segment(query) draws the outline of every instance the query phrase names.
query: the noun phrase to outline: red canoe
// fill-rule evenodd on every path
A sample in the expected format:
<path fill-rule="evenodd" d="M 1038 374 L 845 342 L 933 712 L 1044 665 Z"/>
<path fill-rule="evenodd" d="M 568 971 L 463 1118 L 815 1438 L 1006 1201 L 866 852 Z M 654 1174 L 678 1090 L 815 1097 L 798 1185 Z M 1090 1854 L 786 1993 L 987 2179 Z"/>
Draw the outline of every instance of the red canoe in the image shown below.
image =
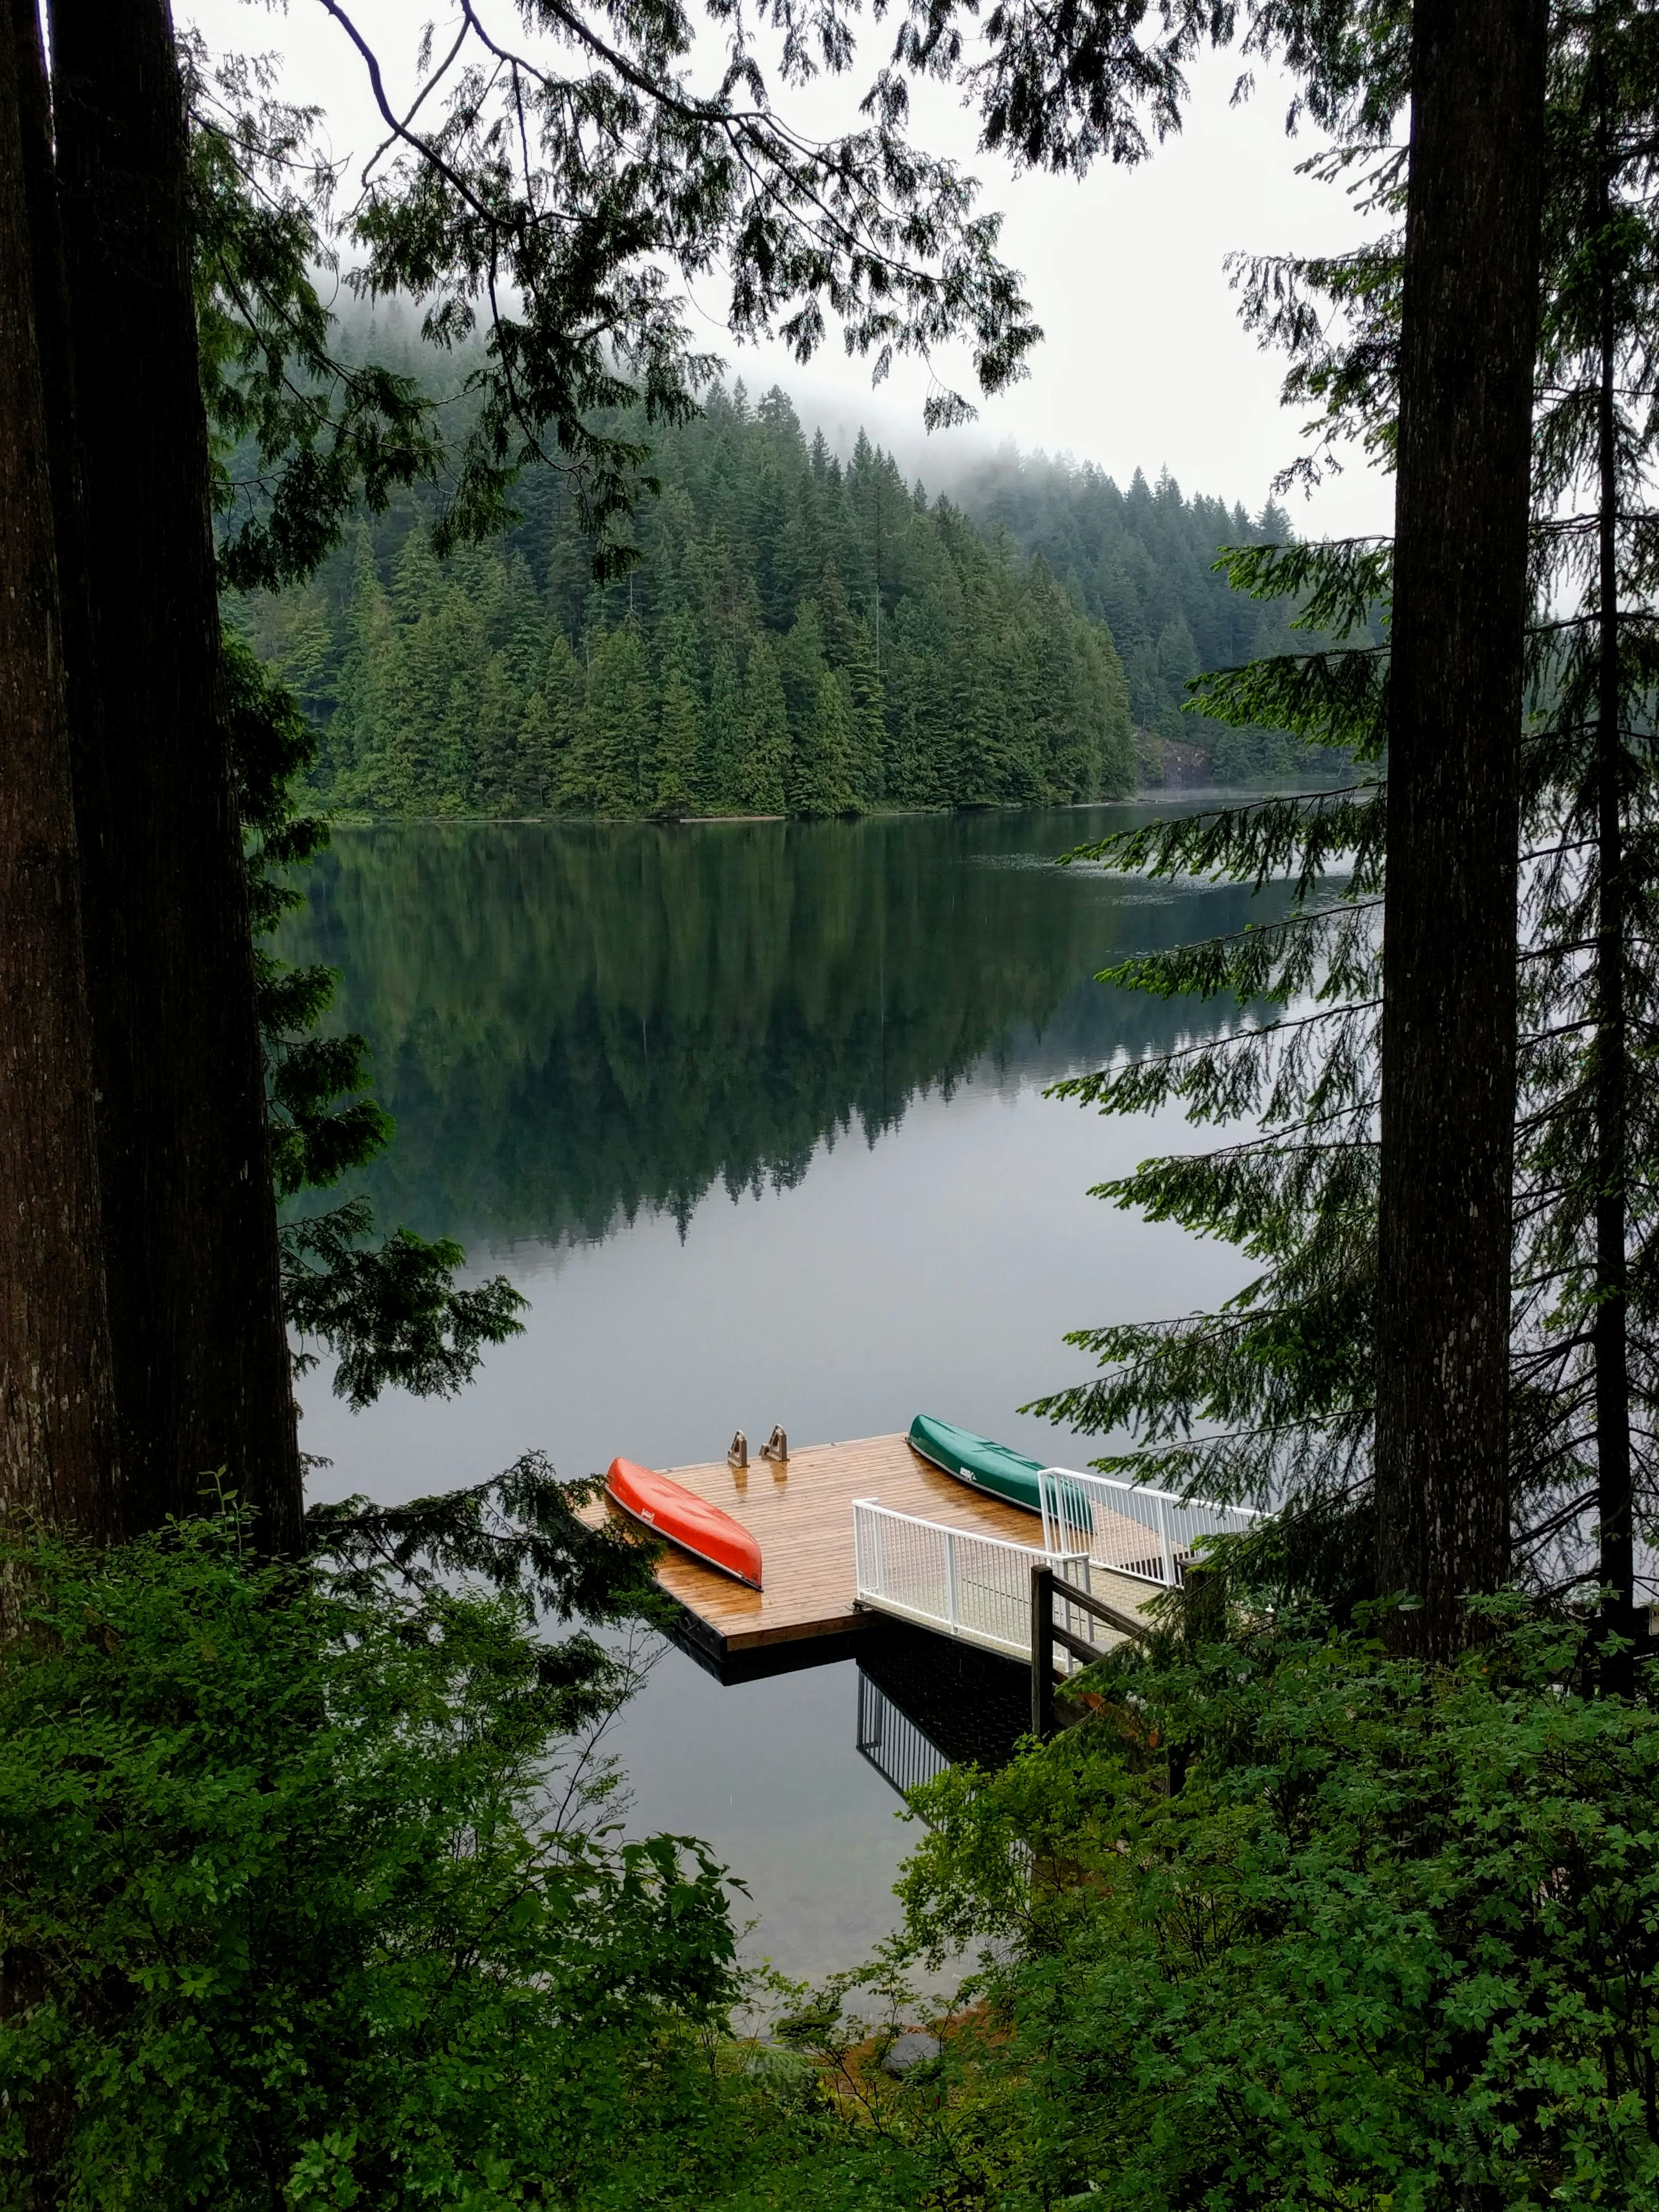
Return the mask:
<path fill-rule="evenodd" d="M 607 1495 L 625 1512 L 702 1563 L 713 1565 L 757 1590 L 762 1588 L 762 1557 L 759 1545 L 748 1530 L 725 1511 L 665 1476 L 619 1456 L 612 1461 L 606 1477 Z"/>

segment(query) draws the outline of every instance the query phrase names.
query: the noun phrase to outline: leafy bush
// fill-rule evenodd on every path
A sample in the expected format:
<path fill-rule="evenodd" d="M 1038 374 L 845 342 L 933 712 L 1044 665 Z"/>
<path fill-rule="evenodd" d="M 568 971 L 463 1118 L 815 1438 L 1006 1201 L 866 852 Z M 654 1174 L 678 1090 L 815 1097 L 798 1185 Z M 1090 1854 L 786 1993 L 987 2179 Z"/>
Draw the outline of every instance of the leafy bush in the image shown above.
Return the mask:
<path fill-rule="evenodd" d="M 987 1936 L 985 2034 L 951 2039 L 951 2104 L 940 2131 L 975 2193 L 1013 2208 L 1079 2197 L 1097 2212 L 1176 2208 L 1650 2206 L 1659 2196 L 1659 1717 L 1644 1706 L 1577 1695 L 1571 1634 L 1501 1624 L 1490 1647 L 1445 1674 L 1388 1660 L 1376 1645 L 1313 1620 L 1204 1651 L 1121 1656 L 1092 1671 L 1092 1717 L 997 1776 L 947 1773 L 918 1797 L 933 1826 L 905 1875 L 910 1940 L 923 1953 Z"/>
<path fill-rule="evenodd" d="M 54 1538 L 10 1546 L 4 1566 L 18 1635 L 0 1647 L 0 2203 L 84 2207 L 490 2207 L 616 2198 L 618 2171 L 696 2173 L 700 2139 L 684 2131 L 710 2096 L 699 2038 L 718 2028 L 737 1984 L 725 1881 L 702 1846 L 670 1836 L 634 1844 L 553 1818 L 552 1746 L 617 1684 L 586 1637 L 542 1644 L 526 1633 L 520 1601 L 258 1563 L 232 1516 L 176 1528 L 103 1556 Z"/>

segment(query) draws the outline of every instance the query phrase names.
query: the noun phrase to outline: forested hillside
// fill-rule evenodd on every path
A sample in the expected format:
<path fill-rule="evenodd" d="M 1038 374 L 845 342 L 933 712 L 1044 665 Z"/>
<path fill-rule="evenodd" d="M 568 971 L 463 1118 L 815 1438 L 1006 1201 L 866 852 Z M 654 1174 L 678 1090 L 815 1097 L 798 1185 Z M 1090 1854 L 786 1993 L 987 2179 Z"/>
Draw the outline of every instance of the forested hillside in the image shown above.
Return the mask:
<path fill-rule="evenodd" d="M 1290 518 L 1272 506 L 1253 521 L 1243 508 L 1197 495 L 1188 501 L 1167 471 L 1152 487 L 1138 469 L 1126 492 L 1094 465 L 1020 454 L 1008 447 L 964 477 L 958 494 L 966 512 L 988 531 L 1006 532 L 1024 556 L 1040 557 L 1079 607 L 1109 625 L 1127 680 L 1132 720 L 1140 737 L 1143 771 L 1156 778 L 1169 741 L 1201 748 L 1218 781 L 1231 781 L 1296 767 L 1305 756 L 1283 733 L 1235 730 L 1182 711 L 1188 678 L 1262 656 L 1307 648 L 1309 639 L 1289 629 L 1285 602 L 1260 602 L 1234 592 L 1213 566 L 1220 546 L 1289 540 Z"/>
<path fill-rule="evenodd" d="M 878 807 L 1061 801 L 1121 794 L 1136 781 L 1127 689 L 1108 629 L 1003 534 L 986 535 L 949 501 L 907 486 L 893 461 L 862 439 L 844 466 L 818 435 L 810 443 L 781 391 L 750 407 L 741 389 L 714 392 L 701 418 L 653 435 L 660 492 L 635 518 L 644 560 L 626 583 L 597 590 L 568 498 L 550 471 L 532 472 L 519 488 L 523 518 L 502 540 L 438 561 L 413 497 L 368 521 L 301 594 L 247 602 L 241 613 L 257 644 L 293 684 L 324 734 L 317 779 L 331 802 L 381 814 L 566 812 L 608 816 L 737 811 L 831 817 Z"/>

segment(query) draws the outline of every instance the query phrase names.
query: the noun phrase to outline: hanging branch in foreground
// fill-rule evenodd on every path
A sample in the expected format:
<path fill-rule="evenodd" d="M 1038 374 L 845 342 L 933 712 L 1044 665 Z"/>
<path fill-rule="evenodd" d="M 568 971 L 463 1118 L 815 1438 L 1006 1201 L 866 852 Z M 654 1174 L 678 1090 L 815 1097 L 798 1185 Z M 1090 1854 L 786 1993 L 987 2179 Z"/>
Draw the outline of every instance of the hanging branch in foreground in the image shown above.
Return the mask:
<path fill-rule="evenodd" d="M 331 1186 L 377 1156 L 392 1139 L 393 1123 L 369 1091 L 368 1046 L 360 1035 L 318 1036 L 316 1028 L 332 1000 L 337 976 L 322 964 L 295 966 L 276 957 L 266 941 L 283 916 L 302 902 L 288 874 L 326 843 L 327 823 L 298 808 L 294 788 L 315 756 L 317 738 L 289 693 L 234 634 L 222 640 L 221 698 L 244 830 L 254 946 L 256 1003 L 265 1060 L 276 1195 L 283 1200 Z M 525 1301 L 503 1276 L 465 1290 L 455 1285 L 466 1255 L 453 1239 L 424 1240 L 405 1227 L 375 1244 L 374 1209 L 360 1196 L 325 1212 L 281 1222 L 278 1231 L 285 1321 L 302 1343 L 292 1363 L 301 1375 L 317 1364 L 307 1340 L 337 1354 L 334 1390 L 359 1411 L 393 1385 L 419 1395 L 453 1395 L 473 1376 L 484 1348 L 520 1333 Z"/>
<path fill-rule="evenodd" d="M 838 318 L 848 352 L 869 358 L 878 382 L 896 357 L 965 342 L 979 389 L 992 394 L 1019 378 L 1039 335 L 1015 275 L 997 256 L 1000 217 L 978 210 L 975 180 L 905 139 L 902 93 L 878 85 L 853 131 L 820 140 L 787 121 L 736 20 L 711 83 L 699 82 L 696 19 L 674 0 L 625 8 L 533 0 L 511 12 L 468 0 L 448 50 L 434 61 L 429 30 L 415 52 L 417 89 L 406 108 L 393 105 L 381 53 L 341 0 L 318 0 L 367 80 L 385 135 L 355 176 L 313 151 L 315 112 L 283 104 L 258 66 L 193 60 L 203 304 L 210 410 L 223 436 L 253 459 L 222 475 L 227 574 L 241 586 L 295 580 L 337 543 L 356 493 L 377 507 L 392 485 L 441 474 L 446 499 L 434 536 L 439 552 L 511 520 L 514 477 L 533 460 L 564 474 L 604 581 L 634 564 L 626 517 L 653 485 L 647 441 L 595 417 L 638 404 L 648 426 L 685 420 L 720 362 L 692 343 L 693 305 L 678 286 L 724 283 L 726 325 L 741 338 L 779 336 L 804 363 Z M 483 345 L 447 413 L 454 435 L 408 380 L 344 359 L 331 340 L 311 272 L 338 270 L 339 240 L 360 258 L 344 282 L 371 301 L 401 295 L 420 303 L 422 339 L 446 351 L 479 333 Z M 851 69 L 854 47 L 844 27 L 819 40 L 786 38 L 781 76 L 787 88 Z M 964 421 L 975 411 L 965 393 L 936 381 L 923 411 L 929 428 Z"/>
<path fill-rule="evenodd" d="M 344 1580 L 390 1578 L 415 1590 L 429 1591 L 450 1577 L 469 1577 L 501 1592 L 517 1592 L 530 1612 L 601 1624 L 641 1617 L 661 1624 L 667 1616 L 650 1571 L 659 1547 L 604 1514 L 590 1523 L 582 1512 L 603 1495 L 602 1477 L 562 1481 L 544 1454 L 532 1450 L 483 1484 L 389 1507 L 359 1495 L 309 1508 L 306 1525 L 311 1550 Z"/>

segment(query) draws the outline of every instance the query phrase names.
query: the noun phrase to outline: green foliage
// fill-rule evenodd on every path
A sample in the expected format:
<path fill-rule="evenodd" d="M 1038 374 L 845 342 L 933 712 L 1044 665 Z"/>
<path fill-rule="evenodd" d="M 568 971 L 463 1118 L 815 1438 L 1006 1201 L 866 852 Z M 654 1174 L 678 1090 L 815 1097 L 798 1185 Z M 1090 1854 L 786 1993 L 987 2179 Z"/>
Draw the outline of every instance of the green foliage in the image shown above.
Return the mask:
<path fill-rule="evenodd" d="M 729 398 L 717 387 L 697 420 L 658 432 L 653 459 L 661 495 L 632 517 L 644 557 L 624 586 L 593 587 L 592 549 L 550 470 L 527 471 L 518 488 L 526 520 L 500 541 L 438 560 L 426 505 L 402 499 L 382 522 L 361 521 L 351 559 L 337 555 L 305 592 L 246 602 L 242 615 L 265 657 L 303 690 L 320 736 L 317 787 L 331 804 L 386 814 L 852 812 L 879 805 L 1063 801 L 1124 793 L 1136 776 L 1123 679 L 1106 628 L 1083 615 L 1040 561 L 1022 561 L 1005 538 L 989 542 L 948 503 L 908 491 L 892 461 L 862 440 L 846 469 L 805 438 L 781 391 L 751 408 L 740 387 Z M 839 708 L 822 689 L 826 673 L 836 680 Z"/>
<path fill-rule="evenodd" d="M 307 576 L 337 542 L 356 503 L 382 512 L 392 488 L 436 475 L 444 458 L 433 400 L 410 375 L 343 357 L 314 278 L 338 267 L 323 229 L 332 174 L 311 147 L 318 116 L 276 99 L 268 67 L 236 56 L 214 60 L 198 35 L 181 40 L 191 119 L 191 215 L 198 344 L 204 400 L 214 438 L 210 491 L 221 523 L 220 562 L 227 580 L 242 588 L 277 586 Z"/>
<path fill-rule="evenodd" d="M 695 2107 L 696 2030 L 718 2026 L 735 1990 L 726 1882 L 700 1847 L 671 1837 L 623 1845 L 595 1827 L 578 1778 L 548 1764 L 560 1737 L 611 1706 L 627 1681 L 588 1638 L 543 1645 L 525 1633 L 522 1601 L 357 1574 L 348 1593 L 323 1574 L 254 1563 L 233 1516 L 96 1554 L 53 1538 L 8 1545 L 6 1580 L 22 1623 L 0 1649 L 0 1910 L 7 1936 L 8 2002 L 0 2026 L 3 2202 L 82 2206 L 325 2207 L 567 2203 L 610 2193 L 620 2147 L 640 2136 L 642 2156 Z"/>
<path fill-rule="evenodd" d="M 1659 1715 L 1577 1693 L 1576 1637 L 1512 1626 L 1455 1670 L 1435 1674 L 1384 1659 L 1375 1644 L 1325 1632 L 1317 1618 L 1241 1631 L 1231 1643 L 1114 1658 L 1079 1680 L 1097 1702 L 1092 1717 L 998 1775 L 952 1771 L 916 1795 L 929 1826 L 903 1877 L 909 1941 L 925 1953 L 990 1938 L 979 1983 L 986 2033 L 948 2044 L 942 2136 L 970 2201 L 1161 2212 L 1169 2205 L 1310 2207 L 1642 2206 L 1659 2186 Z"/>
<path fill-rule="evenodd" d="M 1179 1104 L 1194 1125 L 1246 1124 L 1238 1138 L 1212 1151 L 1156 1157 L 1095 1189 L 1094 1196 L 1238 1245 L 1261 1269 L 1220 1311 L 1077 1329 L 1067 1340 L 1099 1359 L 1103 1377 L 1037 1401 L 1034 1409 L 1087 1432 L 1129 1436 L 1097 1465 L 1193 1493 L 1270 1505 L 1279 1510 L 1281 1553 L 1313 1578 L 1295 1586 L 1347 1601 L 1369 1589 L 1352 1563 L 1364 1549 L 1372 1409 L 1376 1176 L 1376 1099 L 1385 787 L 1374 781 L 1340 790 L 1297 793 L 1139 826 L 1069 855 L 1072 861 L 1288 890 L 1290 911 L 1231 935 L 1135 958 L 1103 972 L 1101 981 L 1163 998 L 1193 997 L 1254 1008 L 1257 1018 L 1210 1041 L 1140 1054 L 1056 1086 L 1056 1093 L 1113 1114 Z M 1362 757 L 1373 749 L 1376 655 L 1342 635 L 1368 629 L 1384 565 L 1375 547 L 1342 546 L 1244 552 L 1228 564 L 1241 586 L 1294 594 L 1302 621 L 1335 625 L 1334 648 L 1313 644 L 1299 665 L 1355 665 L 1367 673 L 1321 733 Z M 1206 682 L 1218 710 L 1248 716 L 1257 709 L 1256 670 Z M 1269 663 L 1268 682 L 1282 692 L 1285 658 Z"/>
<path fill-rule="evenodd" d="M 1652 1557 L 1631 1562 L 1628 1537 L 1651 1524 L 1659 1497 L 1651 1408 L 1659 1389 L 1659 1279 L 1655 1268 L 1659 1106 L 1652 1042 L 1659 996 L 1659 871 L 1653 480 L 1659 370 L 1651 336 L 1659 295 L 1659 184 L 1651 155 L 1659 110 L 1659 46 L 1644 9 L 1613 4 L 1563 15 L 1553 37 L 1534 459 L 1534 583 L 1540 613 L 1529 641 L 1535 712 L 1522 757 L 1522 1052 L 1517 1072 L 1515 1453 L 1516 1487 L 1546 1503 L 1527 1547 L 1528 1571 L 1558 1584 L 1586 1576 L 1588 1540 L 1598 1546 L 1594 1579 L 1612 1590 L 1611 1619 L 1628 1636 L 1652 1587 Z"/>
<path fill-rule="evenodd" d="M 655 1550 L 635 1532 L 609 1514 L 590 1522 L 581 1516 L 604 1492 L 600 1477 L 561 1481 L 545 1455 L 531 1451 L 499 1475 L 467 1488 L 388 1506 L 356 1496 L 312 1504 L 306 1516 L 310 1554 L 325 1561 L 332 1589 L 345 1595 L 376 1595 L 384 1582 L 417 1594 L 456 1583 L 488 1588 L 520 1603 L 529 1626 L 544 1617 L 611 1623 L 629 1617 L 664 1623 L 672 1617 L 650 1571 Z M 595 1645 L 582 1641 L 568 1648 L 614 1687 L 617 1680 Z"/>
<path fill-rule="evenodd" d="M 1659 1486 L 1650 1410 L 1659 1382 L 1654 1194 L 1659 1122 L 1652 1048 L 1658 903 L 1652 470 L 1659 205 L 1652 152 L 1659 70 L 1652 21 L 1641 9 L 1609 6 L 1553 15 L 1534 451 L 1529 721 L 1521 751 L 1520 958 L 1509 1495 L 1516 1571 L 1530 1585 L 1587 1603 L 1606 1584 L 1627 1634 L 1653 1563 L 1632 1566 L 1625 1532 L 1651 1521 Z M 1266 1268 L 1223 1314 L 1077 1334 L 1109 1366 L 1102 1383 L 1045 1401 L 1056 1417 L 1132 1427 L 1140 1447 L 1112 1461 L 1187 1484 L 1244 1490 L 1304 1514 L 1310 1573 L 1340 1557 L 1340 1587 L 1356 1595 L 1368 1488 L 1377 1008 L 1382 975 L 1366 934 L 1376 923 L 1385 817 L 1382 786 L 1320 802 L 1295 798 L 1115 842 L 1094 857 L 1160 873 L 1188 868 L 1255 882 L 1288 872 L 1306 909 L 1292 924 L 1113 971 L 1133 988 L 1234 994 L 1283 1010 L 1254 1035 L 1079 1082 L 1071 1095 L 1114 1111 L 1180 1100 L 1198 1122 L 1260 1116 L 1266 1130 L 1206 1159 L 1154 1161 L 1100 1194 L 1241 1243 Z M 1287 595 L 1308 649 L 1278 653 L 1202 680 L 1206 714 L 1269 723 L 1381 765 L 1387 650 L 1376 611 L 1391 587 L 1391 548 L 1358 540 L 1322 547 L 1244 547 L 1228 559 L 1230 580 L 1250 592 Z M 1242 270 L 1248 319 L 1291 355 L 1286 398 L 1316 402 L 1314 454 L 1294 474 L 1318 474 L 1344 437 L 1392 451 L 1400 233 L 1348 258 L 1251 262 Z M 1403 219 L 1401 151 L 1361 138 L 1313 167 Z"/>
<path fill-rule="evenodd" d="M 661 816 L 677 817 L 690 811 L 694 805 L 702 746 L 702 714 L 699 702 L 683 668 L 676 665 L 669 671 L 660 708 L 653 811 Z"/>
<path fill-rule="evenodd" d="M 375 1155 L 390 1138 L 391 1121 L 366 1093 L 366 1042 L 357 1035 L 318 1037 L 313 1030 L 331 1000 L 336 978 L 319 963 L 296 967 L 275 957 L 263 941 L 302 901 L 287 872 L 312 860 L 327 844 L 327 824 L 295 805 L 292 788 L 314 757 L 315 738 L 290 695 L 234 632 L 226 630 L 221 642 L 221 709 L 230 746 L 247 857 L 258 1015 L 267 1055 L 271 1108 L 271 1139 L 277 1192 L 286 1197 L 307 1186 L 325 1187 Z"/>
<path fill-rule="evenodd" d="M 814 700 L 798 749 L 793 811 L 810 818 L 850 814 L 858 811 L 853 743 L 847 700 L 836 676 L 827 670 L 818 677 Z"/>
<path fill-rule="evenodd" d="M 262 941 L 303 901 L 285 872 L 313 860 L 328 841 L 325 823 L 296 808 L 293 786 L 315 757 L 316 739 L 289 693 L 233 631 L 221 638 L 221 702 L 235 776 L 246 853 L 258 1015 L 265 1054 L 275 1184 L 280 1199 L 331 1186 L 371 1162 L 391 1141 L 392 1121 L 368 1091 L 368 1044 L 359 1033 L 317 1035 L 339 979 L 322 963 L 290 964 L 276 957 Z M 280 1229 L 285 1315 L 291 1328 L 338 1354 L 334 1389 L 359 1408 L 392 1383 L 423 1395 L 455 1394 L 474 1374 L 483 1348 L 517 1333 L 523 1299 L 501 1276 L 467 1291 L 454 1286 L 465 1253 L 450 1239 L 427 1242 L 404 1227 L 376 1247 L 373 1207 L 358 1197 L 326 1213 L 285 1221 Z M 295 1353 L 296 1372 L 314 1364 L 314 1353 Z"/>
<path fill-rule="evenodd" d="M 457 1289 L 453 1278 L 466 1257 L 453 1239 L 425 1240 L 404 1226 L 378 1247 L 362 1243 L 374 1231 L 374 1209 L 360 1197 L 319 1216 L 303 1217 L 283 1224 L 284 1312 L 292 1331 L 329 1346 L 337 1358 L 332 1389 L 357 1411 L 373 1403 L 393 1383 L 421 1396 L 456 1396 L 472 1377 L 484 1348 L 520 1331 L 515 1316 L 528 1302 L 501 1276 L 471 1289 Z M 301 1373 L 315 1363 L 315 1354 L 301 1352 L 294 1364 Z"/>
<path fill-rule="evenodd" d="M 740 722 L 741 742 L 730 759 L 727 776 L 715 786 L 738 810 L 760 814 L 781 813 L 786 808 L 786 781 L 789 771 L 790 741 L 787 705 L 775 655 L 765 637 L 754 641 L 744 676 Z"/>
<path fill-rule="evenodd" d="M 538 1632 L 549 1619 L 655 1617 L 646 1544 L 576 1517 L 598 1484 L 562 1485 L 535 1455 L 474 1491 L 382 1510 L 361 1498 L 312 1510 L 313 1561 L 303 1569 L 256 1560 L 234 1507 L 102 1553 L 56 1537 L 11 1534 L 3 1550 L 9 1632 L 0 1645 L 0 1925 L 5 1939 L 6 2004 L 0 2010 L 0 2207 L 115 2212 L 140 2200 L 162 2212 L 397 2212 L 418 2207 L 581 2212 L 897 2212 L 929 2184 L 933 2160 L 893 2131 L 848 2123 L 801 2051 L 732 2036 L 727 2008 L 744 1994 L 728 1910 L 742 1887 L 690 1838 L 619 1841 L 616 1771 L 596 1755 L 598 1730 L 638 1681 L 630 1662 L 582 1630 L 551 1642 Z"/>

